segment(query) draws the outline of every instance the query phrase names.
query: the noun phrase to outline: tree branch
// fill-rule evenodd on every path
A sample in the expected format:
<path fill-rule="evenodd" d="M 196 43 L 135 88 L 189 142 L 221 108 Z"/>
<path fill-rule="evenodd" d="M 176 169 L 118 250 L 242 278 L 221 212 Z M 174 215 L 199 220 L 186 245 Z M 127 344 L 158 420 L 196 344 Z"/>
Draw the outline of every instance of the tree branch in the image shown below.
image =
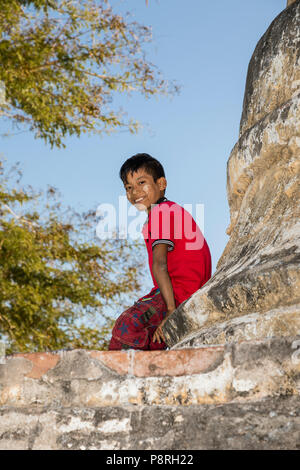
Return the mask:
<path fill-rule="evenodd" d="M 8 205 L 4 203 L 3 205 L 16 219 L 24 222 L 31 226 L 31 227 L 36 226 L 34 227 L 39 227 L 39 225 L 37 223 L 28 221 L 27 219 L 22 216 L 16 214 Z"/>

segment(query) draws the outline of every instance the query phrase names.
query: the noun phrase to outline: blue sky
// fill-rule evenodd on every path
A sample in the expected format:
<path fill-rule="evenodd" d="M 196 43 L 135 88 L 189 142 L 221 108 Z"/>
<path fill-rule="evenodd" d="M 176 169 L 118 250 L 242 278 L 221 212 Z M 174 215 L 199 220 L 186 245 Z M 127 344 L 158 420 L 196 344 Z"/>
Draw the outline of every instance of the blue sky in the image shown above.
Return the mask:
<path fill-rule="evenodd" d="M 256 44 L 273 20 L 286 7 L 286 0 L 217 0 L 213 1 L 195 0 L 149 0 L 148 7 L 143 0 L 116 1 L 112 3 L 123 12 L 126 8 L 139 23 L 152 26 L 154 40 L 149 49 L 149 60 L 159 67 L 166 78 L 175 80 L 181 85 L 181 94 L 172 98 L 161 97 L 148 100 L 136 95 L 129 99 L 121 97 L 129 116 L 138 119 L 146 126 L 138 135 L 126 133 L 66 139 L 66 149 L 51 149 L 28 133 L 21 133 L 15 136 L 1 139 L 1 154 L 11 163 L 19 161 L 24 173 L 23 184 L 30 184 L 37 189 L 46 189 L 49 184 L 59 189 L 64 203 L 72 206 L 79 211 L 92 209 L 103 203 L 111 203 L 118 207 L 118 196 L 125 194 L 117 172 L 125 159 L 138 152 L 148 152 L 163 163 L 168 181 L 167 198 L 181 204 L 204 204 L 204 233 L 211 250 L 213 263 L 213 273 L 228 240 L 225 229 L 229 224 L 229 211 L 226 192 L 226 166 L 231 150 L 237 141 L 248 65 Z"/>

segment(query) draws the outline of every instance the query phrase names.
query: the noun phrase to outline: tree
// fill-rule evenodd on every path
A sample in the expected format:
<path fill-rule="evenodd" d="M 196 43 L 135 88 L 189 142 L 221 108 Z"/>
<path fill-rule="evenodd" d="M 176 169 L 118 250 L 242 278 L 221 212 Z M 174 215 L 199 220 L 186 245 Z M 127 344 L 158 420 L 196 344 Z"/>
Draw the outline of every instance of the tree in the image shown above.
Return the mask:
<path fill-rule="evenodd" d="M 7 117 L 9 121 L 19 125 L 26 125 L 40 137 L 53 146 L 62 147 L 64 138 L 69 135 L 80 135 L 86 132 L 95 132 L 100 133 L 116 129 L 124 128 L 134 133 L 137 129 L 138 123 L 130 119 L 126 120 L 125 115 L 113 107 L 113 99 L 116 93 L 128 93 L 138 91 L 146 97 L 159 93 L 172 93 L 177 91 L 177 87 L 163 79 L 156 67 L 147 61 L 145 53 L 145 44 L 151 40 L 151 30 L 113 12 L 108 0 L 2 0 L 0 12 L 0 77 L 5 93 L 5 100 L 0 101 L 0 115 Z"/>
<path fill-rule="evenodd" d="M 9 186 L 10 177 L 7 172 L 0 180 L 0 337 L 5 340 L 7 353 L 61 349 L 62 348 L 88 348 L 105 349 L 107 345 L 107 334 L 111 331 L 113 320 L 104 310 L 112 304 L 116 312 L 120 312 L 124 302 L 124 294 L 134 294 L 135 298 L 140 288 L 138 273 L 142 271 L 141 255 L 137 246 L 133 247 L 124 240 L 97 240 L 94 235 L 97 219 L 94 211 L 84 214 L 76 214 L 71 208 L 63 211 L 56 189 L 49 187 L 46 194 L 38 193 L 31 188 L 20 188 L 19 180 L 15 182 L 14 189 Z"/>
<path fill-rule="evenodd" d="M 151 30 L 115 13 L 106 0 L 1 0 L 0 16 L 0 116 L 18 127 L 23 125 L 52 146 L 62 147 L 67 136 L 91 132 L 100 133 L 123 128 L 135 132 L 139 125 L 114 108 L 113 99 L 117 93 L 141 92 L 146 98 L 159 93 L 174 93 L 178 88 L 164 80 L 157 68 L 146 60 L 145 45 L 151 38 Z M 9 174 L 4 173 L 4 164 L 0 162 L 0 338 L 5 339 L 7 353 L 81 347 L 105 349 L 113 321 L 106 308 L 112 305 L 119 313 L 131 296 L 137 298 L 140 285 L 138 273 L 143 272 L 143 258 L 138 246 L 129 244 L 124 240 L 98 241 L 94 234 L 97 221 L 95 211 L 80 215 L 70 208 L 64 212 L 55 188 L 49 188 L 47 194 L 20 187 L 18 180 L 12 188 Z"/>

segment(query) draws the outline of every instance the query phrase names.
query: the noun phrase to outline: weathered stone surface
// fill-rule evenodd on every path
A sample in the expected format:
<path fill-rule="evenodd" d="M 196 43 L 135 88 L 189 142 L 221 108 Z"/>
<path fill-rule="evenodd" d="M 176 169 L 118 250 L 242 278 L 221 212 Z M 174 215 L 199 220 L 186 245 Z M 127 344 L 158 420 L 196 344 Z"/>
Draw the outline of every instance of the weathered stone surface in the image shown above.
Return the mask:
<path fill-rule="evenodd" d="M 262 341 L 254 341 L 189 349 L 151 352 L 137 351 L 108 352 L 77 350 L 50 354 L 44 353 L 9 356 L 0 367 L 0 449 L 97 449 L 113 450 L 148 449 L 152 450 L 205 449 L 300 449 L 300 335 L 296 337 L 274 338 Z M 41 363 L 41 369 L 32 371 Z"/>
<path fill-rule="evenodd" d="M 299 89 L 300 81 L 299 64 L 299 29 L 300 1 L 296 0 L 275 19 L 258 43 L 253 54 L 249 64 L 240 129 L 240 135 L 271 111 L 279 107 L 291 98 Z"/>
<path fill-rule="evenodd" d="M 205 326 L 197 330 L 186 335 L 182 341 L 177 342 L 174 348 L 178 349 L 188 347 L 198 347 L 202 345 L 219 344 L 234 342 L 249 341 L 254 338 L 269 338 L 281 336 L 285 337 L 289 336 L 293 337 L 300 333 L 300 316 L 299 314 L 300 304 L 288 307 L 284 307 L 268 311 L 263 315 L 259 312 L 241 316 L 222 322 L 218 322 L 209 327 Z"/>
<path fill-rule="evenodd" d="M 227 188 L 231 219 L 228 231 L 230 238 L 213 277 L 206 285 L 178 308 L 165 325 L 164 331 L 168 344 L 174 348 L 167 351 L 91 351 L 79 350 L 51 353 L 19 354 L 0 361 L 0 449 L 103 449 L 107 450 L 280 449 L 300 449 L 300 202 L 300 77 L 299 72 L 300 0 L 288 1 L 287 8 L 276 18 L 258 44 L 249 66 L 239 140 L 233 149 L 227 165 Z"/>
<path fill-rule="evenodd" d="M 164 326 L 164 331 L 169 347 L 176 347 L 192 335 L 197 345 L 201 342 L 223 344 L 229 341 L 276 336 L 288 336 L 300 332 L 300 137 L 300 0 L 297 0 L 282 12 L 273 22 L 257 45 L 249 66 L 239 140 L 232 150 L 227 166 L 227 190 L 231 220 L 227 232 L 231 237 L 217 265 L 217 270 L 208 283 L 177 309 Z"/>
<path fill-rule="evenodd" d="M 85 408 L 36 407 L 32 409 L 5 407 L 0 408 L 0 449 L 67 450 L 137 450 L 141 449 L 156 450 L 239 449 L 295 449 L 300 450 L 300 416 L 299 397 L 278 397 L 251 403 L 231 403 L 218 406 L 206 405 L 185 407 L 167 406 L 144 406 L 138 409 L 134 406 Z"/>
<path fill-rule="evenodd" d="M 107 367 L 108 357 L 103 361 L 96 351 L 76 350 L 56 354 L 56 364 L 41 373 L 34 376 L 30 374 L 31 366 L 36 364 L 37 360 L 34 354 L 11 356 L 0 367 L 0 406 L 27 407 L 43 406 L 78 407 L 119 406 L 131 404 L 139 406 L 150 405 L 163 405 L 190 406 L 196 404 L 217 404 L 235 401 L 243 402 L 281 395 L 299 395 L 300 381 L 300 335 L 296 337 L 274 338 L 267 340 L 228 344 L 224 346 L 201 346 L 197 348 L 162 351 L 123 351 L 127 357 L 128 368 L 126 374 L 124 367 L 119 374 L 118 360 L 120 356 L 119 352 L 109 351 L 111 366 Z M 42 354 L 37 354 L 38 360 L 42 361 Z M 19 368 L 22 360 L 24 368 Z"/>

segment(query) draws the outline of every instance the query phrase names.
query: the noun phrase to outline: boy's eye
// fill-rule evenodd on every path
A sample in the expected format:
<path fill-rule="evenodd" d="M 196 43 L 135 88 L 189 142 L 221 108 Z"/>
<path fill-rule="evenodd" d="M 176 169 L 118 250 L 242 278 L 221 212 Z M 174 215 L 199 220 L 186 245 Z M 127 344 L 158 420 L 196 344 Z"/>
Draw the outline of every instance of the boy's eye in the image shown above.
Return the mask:
<path fill-rule="evenodd" d="M 139 184 L 144 184 L 146 182 L 144 181 L 140 181 Z"/>

